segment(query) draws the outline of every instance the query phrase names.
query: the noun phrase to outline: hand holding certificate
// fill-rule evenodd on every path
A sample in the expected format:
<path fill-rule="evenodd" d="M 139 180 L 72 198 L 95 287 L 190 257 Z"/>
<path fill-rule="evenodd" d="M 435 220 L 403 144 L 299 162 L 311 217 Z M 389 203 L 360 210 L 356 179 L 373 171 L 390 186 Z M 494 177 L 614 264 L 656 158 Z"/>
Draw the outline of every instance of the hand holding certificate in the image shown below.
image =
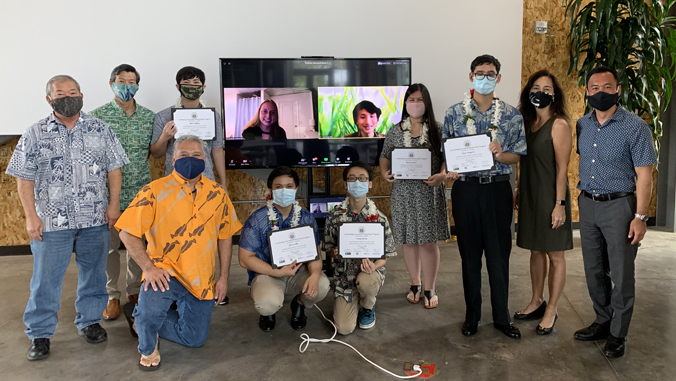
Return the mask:
<path fill-rule="evenodd" d="M 338 254 L 340 259 L 361 259 L 368 258 L 372 259 L 385 258 L 385 228 L 384 223 L 372 222 L 344 222 L 339 225 Z"/>
<path fill-rule="evenodd" d="M 172 116 L 177 130 L 175 138 L 185 135 L 194 135 L 206 141 L 211 140 L 215 138 L 216 127 L 215 108 L 171 108 Z"/>
<path fill-rule="evenodd" d="M 268 232 L 268 239 L 271 255 L 271 265 L 274 269 L 283 267 L 293 263 L 295 260 L 298 264 L 315 260 L 320 258 L 315 237 L 314 225 L 309 224 L 293 228 L 271 231 Z"/>
<path fill-rule="evenodd" d="M 465 173 L 490 170 L 495 168 L 495 162 L 493 154 L 489 149 L 489 145 L 491 141 L 490 134 L 476 134 L 456 137 L 446 139 L 443 144 L 447 170 L 452 172 Z"/>
<path fill-rule="evenodd" d="M 432 174 L 432 152 L 427 148 L 393 148 L 391 155 L 391 171 L 395 179 L 408 180 L 427 180 Z"/>

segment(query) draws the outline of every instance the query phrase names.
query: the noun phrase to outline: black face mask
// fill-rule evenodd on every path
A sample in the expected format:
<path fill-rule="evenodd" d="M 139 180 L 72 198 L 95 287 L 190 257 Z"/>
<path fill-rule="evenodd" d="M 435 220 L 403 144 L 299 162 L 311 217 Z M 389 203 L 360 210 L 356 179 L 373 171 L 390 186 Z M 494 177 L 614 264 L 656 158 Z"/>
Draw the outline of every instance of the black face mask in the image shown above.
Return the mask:
<path fill-rule="evenodd" d="M 83 100 L 82 96 L 72 96 L 74 97 L 66 96 L 68 97 L 55 98 L 51 99 L 51 106 L 55 112 L 66 117 L 71 117 L 77 115 L 81 110 L 83 106 Z"/>
<path fill-rule="evenodd" d="M 588 101 L 590 106 L 597 110 L 602 111 L 606 111 L 618 103 L 619 99 L 619 93 L 615 93 L 611 94 L 601 91 L 591 96 L 587 96 Z"/>
<path fill-rule="evenodd" d="M 183 97 L 190 100 L 195 100 L 201 97 L 204 91 L 203 85 L 194 85 L 180 84 L 179 89 Z"/>
<path fill-rule="evenodd" d="M 554 99 L 554 95 L 541 91 L 537 91 L 535 92 L 531 92 L 529 96 L 530 102 L 537 108 L 544 108 L 548 106 L 553 103 Z"/>

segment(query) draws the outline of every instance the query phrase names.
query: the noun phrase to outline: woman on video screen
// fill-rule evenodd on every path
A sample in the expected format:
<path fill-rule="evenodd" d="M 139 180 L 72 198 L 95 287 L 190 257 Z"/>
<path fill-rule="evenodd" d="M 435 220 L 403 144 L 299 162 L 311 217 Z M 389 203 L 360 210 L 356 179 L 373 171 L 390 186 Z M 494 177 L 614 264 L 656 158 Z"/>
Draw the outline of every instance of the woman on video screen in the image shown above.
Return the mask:
<path fill-rule="evenodd" d="M 269 99 L 262 102 L 253 118 L 247 125 L 242 133 L 242 137 L 246 140 L 274 140 L 287 139 L 286 132 L 278 123 L 278 108 L 276 104 L 273 100 Z"/>

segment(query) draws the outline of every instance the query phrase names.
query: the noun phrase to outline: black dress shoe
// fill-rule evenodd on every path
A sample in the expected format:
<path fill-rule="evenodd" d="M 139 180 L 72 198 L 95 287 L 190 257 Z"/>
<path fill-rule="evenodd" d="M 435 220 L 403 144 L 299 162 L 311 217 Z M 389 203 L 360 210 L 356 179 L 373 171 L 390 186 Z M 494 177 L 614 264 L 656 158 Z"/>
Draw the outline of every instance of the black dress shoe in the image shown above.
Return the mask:
<path fill-rule="evenodd" d="M 299 330 L 303 329 L 306 325 L 307 319 L 304 313 L 305 306 L 297 302 L 297 300 L 300 295 L 294 297 L 292 301 L 290 306 L 291 310 L 291 323 L 290 321 L 291 327 L 295 330 Z"/>
<path fill-rule="evenodd" d="M 554 328 L 554 326 L 558 318 L 558 312 L 555 316 L 554 322 L 553 322 L 552 326 L 548 328 L 544 328 L 540 325 L 538 324 L 536 331 L 537 334 L 540 335 L 548 335 L 552 333 Z"/>
<path fill-rule="evenodd" d="M 520 312 L 516 312 L 514 315 L 514 319 L 519 320 L 528 320 L 541 319 L 544 315 L 547 306 L 547 302 L 543 300 L 543 303 L 535 310 L 529 313 L 525 314 L 524 314 Z"/>
<path fill-rule="evenodd" d="M 107 340 L 107 333 L 103 327 L 101 327 L 99 323 L 95 323 L 82 329 L 78 329 L 78 335 L 85 338 L 89 343 L 99 343 Z"/>
<path fill-rule="evenodd" d="M 592 341 L 604 339 L 608 338 L 610 334 L 610 324 L 602 324 L 594 323 L 588 327 L 579 330 L 574 334 L 574 338 L 578 340 L 585 341 Z"/>
<path fill-rule="evenodd" d="M 262 331 L 266 332 L 270 332 L 271 331 L 275 328 L 276 321 L 275 314 L 267 316 L 263 316 L 261 315 L 259 319 L 259 327 Z"/>
<path fill-rule="evenodd" d="M 508 325 L 505 325 L 494 323 L 495 328 L 502 331 L 505 335 L 511 338 L 516 339 L 520 339 L 521 337 L 520 331 L 514 324 L 510 322 Z"/>
<path fill-rule="evenodd" d="M 618 338 L 611 335 L 610 334 L 604 348 L 604 353 L 607 358 L 615 358 L 623 356 L 625 354 L 626 346 L 626 338 Z"/>
<path fill-rule="evenodd" d="M 32 340 L 31 347 L 30 347 L 26 358 L 30 361 L 42 360 L 50 356 L 50 338 L 39 338 Z"/>
<path fill-rule="evenodd" d="M 472 323 L 465 321 L 462 326 L 461 331 L 464 336 L 470 336 L 475 335 L 478 331 L 478 323 Z"/>

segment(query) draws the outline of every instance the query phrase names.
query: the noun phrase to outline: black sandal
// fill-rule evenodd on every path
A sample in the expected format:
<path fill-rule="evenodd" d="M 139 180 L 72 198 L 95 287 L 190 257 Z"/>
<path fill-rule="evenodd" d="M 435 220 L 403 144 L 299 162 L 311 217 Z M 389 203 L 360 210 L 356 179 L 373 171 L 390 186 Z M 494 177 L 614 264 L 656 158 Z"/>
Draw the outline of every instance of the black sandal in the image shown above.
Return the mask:
<path fill-rule="evenodd" d="M 422 289 L 422 285 L 411 285 L 410 288 L 410 290 L 413 294 L 414 298 Z M 420 302 L 420 298 L 419 295 L 417 301 L 409 299 L 407 295 L 406 299 L 411 303 L 416 304 Z"/>
<path fill-rule="evenodd" d="M 431 306 L 427 305 L 430 303 L 432 297 L 436 296 L 437 294 L 435 290 L 424 290 L 424 297 L 426 298 L 428 303 L 425 303 L 424 306 L 427 309 L 433 309 L 437 307 L 438 306 L 438 302 L 436 306 Z"/>

